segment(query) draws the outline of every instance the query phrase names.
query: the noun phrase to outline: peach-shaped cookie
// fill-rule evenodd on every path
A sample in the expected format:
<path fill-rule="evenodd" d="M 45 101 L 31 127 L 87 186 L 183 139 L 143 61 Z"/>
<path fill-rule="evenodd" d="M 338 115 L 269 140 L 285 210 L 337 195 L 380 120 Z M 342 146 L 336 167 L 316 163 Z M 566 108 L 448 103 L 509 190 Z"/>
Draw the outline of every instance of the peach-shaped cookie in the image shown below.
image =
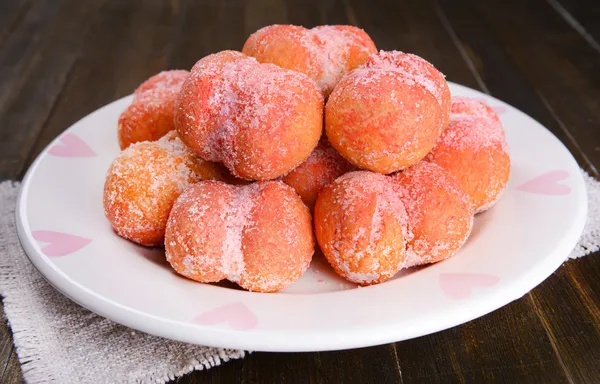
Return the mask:
<path fill-rule="evenodd" d="M 156 142 L 141 142 L 133 144 L 125 150 L 114 160 L 109 169 L 105 180 L 103 201 L 105 214 L 117 234 L 127 239 L 146 246 L 154 246 L 163 244 L 166 223 L 173 203 L 180 193 L 196 181 L 203 179 L 228 179 L 227 171 L 220 165 L 198 159 L 186 148 L 173 131 Z"/>
<path fill-rule="evenodd" d="M 134 100 L 120 116 L 118 123 L 118 137 L 120 149 L 124 149 L 133 143 L 144 141 L 155 141 L 174 129 L 174 119 L 175 103 L 183 83 L 190 73 L 184 70 L 172 70 L 162 72 L 149 78 L 137 88 L 134 94 Z"/>
<path fill-rule="evenodd" d="M 395 51 L 387 52 L 381 50 L 378 54 L 370 56 L 365 65 L 366 67 L 383 69 L 396 72 L 425 88 L 435 97 L 439 104 L 442 112 L 442 122 L 440 126 L 440 133 L 444 130 L 449 122 L 451 106 L 451 95 L 449 87 L 445 79 L 445 76 L 430 63 L 417 55 Z"/>
<path fill-rule="evenodd" d="M 458 120 L 464 118 L 479 118 L 491 121 L 495 125 L 500 127 L 500 131 L 502 131 L 502 135 L 504 135 L 502 125 L 498 116 L 495 110 L 480 100 L 458 96 L 451 99 L 451 111 L 453 120 Z"/>
<path fill-rule="evenodd" d="M 511 165 L 503 128 L 493 110 L 478 101 L 457 98 L 452 101 L 452 112 L 449 125 L 438 141 L 435 147 L 427 157 L 427 161 L 437 164 L 449 172 L 461 185 L 470 198 L 476 213 L 487 210 L 497 202 L 508 181 Z"/>
<path fill-rule="evenodd" d="M 282 178 L 284 182 L 292 187 L 300 196 L 305 204 L 312 210 L 320 190 L 338 177 L 350 171 L 355 170 L 355 167 L 342 157 L 331 146 L 324 137 L 308 159 Z"/>
<path fill-rule="evenodd" d="M 228 279 L 251 291 L 266 292 L 280 291 L 301 277 L 309 266 L 314 250 L 314 240 L 310 213 L 293 189 L 280 181 L 259 182 L 244 186 L 234 186 L 215 181 L 201 181 L 185 191 L 176 201 L 168 221 L 165 239 L 167 260 L 178 273 L 196 281 L 208 283 Z"/>
<path fill-rule="evenodd" d="M 426 156 L 433 147 L 444 125 L 444 112 L 443 105 L 429 89 L 437 92 L 437 87 L 429 86 L 431 69 L 424 60 L 399 52 L 382 52 L 370 58 L 368 62 L 343 77 L 329 97 L 326 107 L 326 134 L 332 146 L 352 163 L 362 168 L 381 173 L 391 173 L 415 164 Z M 402 67 L 407 62 L 417 62 L 409 71 Z M 420 75 L 414 74 L 421 67 Z"/>
<path fill-rule="evenodd" d="M 403 200 L 408 214 L 408 230 L 413 236 L 411 240 L 407 241 L 405 267 L 437 262 L 454 255 L 466 241 L 471 231 L 474 218 L 474 212 L 469 198 L 460 185 L 449 173 L 439 166 L 432 163 L 422 161 L 417 164 L 393 176 L 394 180 L 402 186 L 405 192 Z"/>
<path fill-rule="evenodd" d="M 358 171 L 345 174 L 324 188 L 318 196 L 314 211 L 315 233 L 320 247 L 328 261 L 337 273 L 352 282 L 364 285 L 375 284 L 387 280 L 400 270 L 405 260 L 405 243 L 408 239 L 407 230 L 407 216 L 402 199 L 401 186 L 390 177 L 366 171 Z"/>
<path fill-rule="evenodd" d="M 235 176 L 250 180 L 264 180 L 276 178 L 290 171 L 307 158 L 318 143 L 322 130 L 323 98 L 315 83 L 304 74 L 280 68 L 275 65 L 258 63 L 255 59 L 234 51 L 224 51 L 204 58 L 195 64 L 183 86 L 177 104 L 175 115 L 175 124 L 182 141 L 203 159 L 223 163 Z"/>
<path fill-rule="evenodd" d="M 361 29 L 351 26 L 340 25 L 330 26 L 320 26 L 310 29 L 292 25 L 272 25 L 260 29 L 249 37 L 242 50 L 245 54 L 255 57 L 259 62 L 272 63 L 288 69 L 304 73 L 316 82 L 325 96 L 329 95 L 335 86 L 344 75 L 365 62 L 370 55 L 376 52 L 375 45 L 367 33 Z"/>

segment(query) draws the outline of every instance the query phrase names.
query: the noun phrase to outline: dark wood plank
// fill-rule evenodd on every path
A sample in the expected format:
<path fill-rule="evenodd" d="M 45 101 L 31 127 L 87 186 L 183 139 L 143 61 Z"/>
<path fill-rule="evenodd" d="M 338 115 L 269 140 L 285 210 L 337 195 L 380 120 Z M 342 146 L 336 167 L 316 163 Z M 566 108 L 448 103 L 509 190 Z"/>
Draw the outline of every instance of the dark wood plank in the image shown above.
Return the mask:
<path fill-rule="evenodd" d="M 484 383 L 524 382 L 565 383 L 569 379 L 561 367 L 536 314 L 528 301 L 529 295 L 488 315 L 455 328 L 416 339 L 397 343 L 398 356 L 402 364 L 402 374 L 407 382 L 445 383 L 450 382 Z"/>
<path fill-rule="evenodd" d="M 575 382 L 587 383 L 596 381 L 600 376 L 600 303 L 598 296 L 600 286 L 598 279 L 600 271 L 600 264 L 597 256 L 589 256 L 584 259 L 568 262 L 555 273 L 552 278 L 547 280 L 536 290 L 532 291 L 532 299 L 536 306 L 540 317 L 547 325 L 548 331 L 567 370 Z"/>
<path fill-rule="evenodd" d="M 173 8 L 169 2 L 148 2 L 145 7 L 136 7 L 134 3 L 112 0 L 106 2 L 97 12 L 85 43 L 85 47 L 65 82 L 64 89 L 44 127 L 21 169 L 21 177 L 29 165 L 48 143 L 72 124 L 89 113 L 110 102 L 129 94 L 145 79 L 165 68 L 167 61 L 167 47 L 169 43 Z"/>
<path fill-rule="evenodd" d="M 2 115 L 3 126 L 13 126 L 12 131 L 0 131 L 2 155 L 0 159 L 0 178 L 21 175 L 29 164 L 46 144 L 71 124 L 90 112 L 120 96 L 128 94 L 145 78 L 161 70 L 165 66 L 166 49 L 170 35 L 171 5 L 167 2 L 153 2 L 140 9 L 131 4 L 124 4 L 118 1 L 108 1 L 98 12 L 91 1 L 84 6 L 66 10 L 59 26 L 47 37 L 53 44 L 48 43 L 39 54 L 46 53 L 44 65 L 35 69 L 34 73 L 17 91 L 8 114 Z M 7 360 L 1 360 L 7 364 L 6 376 L 13 375 L 15 381 L 20 377 L 14 352 Z M 0 335 L 3 341 L 11 336 L 7 327 L 0 327 Z M 89 24 L 91 29 L 89 36 L 81 25 L 76 23 Z M 77 51 L 86 36 L 84 52 Z M 44 89 L 47 93 L 40 95 L 35 94 L 38 89 Z"/>
<path fill-rule="evenodd" d="M 244 13 L 244 2 L 237 0 L 218 2 L 199 2 L 189 0 L 180 2 L 181 16 L 176 22 L 181 26 L 181 32 L 173 36 L 170 44 L 171 48 L 168 59 L 171 68 L 190 69 L 198 60 L 207 55 L 224 50 L 241 50 L 246 39 Z"/>
<path fill-rule="evenodd" d="M 287 8 L 285 2 L 280 0 L 255 0 L 246 2 L 244 8 L 244 29 L 246 37 L 257 30 L 265 26 L 273 24 L 284 24 L 288 23 L 287 13 Z"/>
<path fill-rule="evenodd" d="M 370 34 L 378 49 L 387 50 L 398 50 L 416 54 L 426 59 L 435 65 L 440 71 L 446 75 L 449 81 L 454 81 L 473 88 L 478 88 L 478 84 L 473 74 L 465 64 L 459 52 L 436 14 L 430 1 L 411 0 L 400 3 L 392 0 L 380 1 L 377 7 L 372 6 L 368 1 L 351 0 L 349 4 L 351 14 L 355 14 L 360 27 Z"/>
<path fill-rule="evenodd" d="M 577 32 L 568 25 L 564 21 L 544 0 L 538 0 L 525 2 L 513 0 L 507 1 L 492 0 L 489 6 L 483 6 L 478 2 L 472 1 L 472 5 L 485 21 L 486 25 L 505 48 L 514 62 L 558 121 L 566 127 L 593 164 L 600 164 L 600 153 L 595 149 L 598 145 L 598 137 L 596 127 L 600 127 L 600 73 L 596 70 L 600 65 L 600 54 L 587 44 Z M 510 25 L 510 29 L 505 26 Z"/>
<path fill-rule="evenodd" d="M 32 4 L 31 8 L 27 9 L 22 16 L 17 19 L 13 30 L 8 34 L 0 52 L 0 113 L 7 108 L 7 101 L 14 95 L 14 91 L 28 75 L 32 65 L 40 60 L 38 50 L 47 40 L 48 33 L 52 27 L 49 20 L 54 17 L 59 7 L 57 2 L 39 1 Z"/>
<path fill-rule="evenodd" d="M 180 384 L 206 384 L 233 383 L 245 384 L 249 382 L 242 376 L 242 371 L 245 364 L 247 364 L 248 360 L 253 358 L 253 354 L 247 354 L 243 359 L 231 361 L 224 363 L 218 367 L 214 367 L 208 370 L 196 371 L 188 374 L 174 381 L 173 383 Z"/>
<path fill-rule="evenodd" d="M 87 29 L 85 19 L 93 14 L 97 2 L 88 2 L 86 7 L 74 9 L 67 4 L 40 1 L 31 4 L 27 2 L 12 2 L 10 7 L 6 2 L 2 3 L 0 19 L 5 20 L 0 37 L 0 116 L 0 154 L 0 179 L 13 178 L 19 174 L 24 159 L 51 110 L 74 60 Z M 11 331 L 4 321 L 0 328 L 0 339 L 2 346 L 0 361 L 3 372 L 0 382 L 18 382 L 20 378 L 20 371 L 12 343 Z"/>
<path fill-rule="evenodd" d="M 207 371 L 199 371 L 181 378 L 177 383 L 231 383 L 235 382 L 244 383 L 313 383 L 317 384 L 336 383 L 375 383 L 403 383 L 397 362 L 393 345 L 387 347 L 374 347 L 351 350 L 314 353 L 253 353 L 239 361 L 228 362 L 226 366 L 212 369 Z"/>
<path fill-rule="evenodd" d="M 548 3 L 564 20 L 568 24 L 581 35 L 581 36 L 591 47 L 600 53 L 600 25 L 598 21 L 600 18 L 600 2 L 593 0 L 547 0 Z"/>
<path fill-rule="evenodd" d="M 487 90 L 493 95 L 524 111 L 552 131 L 569 149 L 583 167 L 589 172 L 596 173 L 596 169 L 577 141 L 551 110 L 545 100 L 540 95 L 513 61 L 505 49 L 491 33 L 479 15 L 475 12 L 467 1 L 449 1 L 443 0 L 439 2 L 441 15 L 447 19 L 458 39 L 457 43 L 462 45 L 474 66 L 480 78 L 486 85 Z"/>
<path fill-rule="evenodd" d="M 501 310 L 469 324 L 430 336 L 396 344 L 403 376 L 408 381 L 420 381 L 445 382 L 449 380 L 501 381 L 513 376 L 524 378 L 537 375 L 541 378 L 566 378 L 542 324 L 533 311 L 533 305 L 525 300 L 521 300 Z M 350 3 L 361 26 L 371 33 L 378 47 L 384 49 L 399 49 L 417 54 L 428 59 L 447 75 L 448 79 L 475 88 L 486 87 L 475 64 L 470 70 L 463 56 L 465 48 L 456 44 L 444 18 L 430 1 L 410 1 L 399 4 L 395 2 L 381 2 L 377 8 L 369 7 L 365 2 L 355 1 Z M 506 319 L 522 320 L 513 327 L 505 327 Z M 533 350 L 529 345 L 537 345 Z"/>
<path fill-rule="evenodd" d="M 484 7 L 476 8 L 465 2 L 441 1 L 441 5 L 462 43 L 469 47 L 469 51 L 480 65 L 479 70 L 492 93 L 523 110 L 544 124 L 566 144 L 582 166 L 594 173 L 599 163 L 598 154 L 595 150 L 600 143 L 598 136 L 592 128 L 598 112 L 591 107 L 598 103 L 598 93 L 583 81 L 596 82 L 597 76 L 590 67 L 574 67 L 556 54 L 562 51 L 566 55 L 570 52 L 583 51 L 587 54 L 565 56 L 583 64 L 584 56 L 595 63 L 598 56 L 583 39 L 566 26 L 549 7 L 537 8 L 535 22 L 524 16 L 530 8 L 521 7 L 511 8 L 513 4 L 501 4 L 492 12 Z M 530 299 L 550 338 L 558 356 L 569 377 L 578 382 L 588 382 L 599 375 L 598 337 L 599 321 L 598 308 L 599 304 L 597 276 L 600 263 L 594 257 L 569 262 L 530 294 Z M 515 31 L 508 33 L 505 26 L 508 22 Z M 574 116 L 572 109 L 578 110 L 582 116 Z M 497 21 L 498 13 L 504 20 L 504 24 Z M 532 40 L 528 42 L 529 37 L 522 39 L 521 35 L 531 35 Z M 549 49 L 550 39 L 557 49 Z M 530 43 L 537 46 L 530 49 Z"/>
<path fill-rule="evenodd" d="M 85 7 L 73 8 L 70 4 L 64 3 L 57 7 L 43 7 L 30 11 L 22 24 L 25 30 L 16 30 L 7 42 L 7 46 L 0 58 L 0 79 L 6 79 L 0 94 L 0 119 L 2 123 L 0 130 L 0 179 L 14 178 L 20 174 L 29 151 L 58 99 L 67 77 L 80 51 L 89 25 L 87 21 L 94 14 L 99 1 L 89 1 Z M 29 44 L 28 38 L 37 40 L 33 44 L 35 51 L 22 47 Z M 13 54 L 19 55 L 20 58 L 10 56 Z M 54 4 L 58 2 L 46 2 Z"/>
<path fill-rule="evenodd" d="M 308 2 L 293 0 L 286 0 L 285 4 L 287 11 L 287 22 L 290 24 L 302 26 L 306 28 L 311 28 L 324 23 L 321 23 L 321 16 L 318 7 L 315 2 L 309 1 Z M 322 3 L 330 3 L 329 1 L 319 2 Z"/>
<path fill-rule="evenodd" d="M 315 0 L 311 1 L 289 0 L 286 3 L 288 11 L 288 19 L 290 24 L 299 25 L 310 28 L 320 25 L 354 25 L 355 21 L 350 18 L 347 12 L 347 8 L 345 2 L 341 0 L 327 0 L 321 1 Z"/>
<path fill-rule="evenodd" d="M 7 36 L 11 35 L 16 28 L 18 27 L 30 8 L 31 4 L 29 1 L 2 1 L 0 4 L 0 46 L 1 48 Z"/>

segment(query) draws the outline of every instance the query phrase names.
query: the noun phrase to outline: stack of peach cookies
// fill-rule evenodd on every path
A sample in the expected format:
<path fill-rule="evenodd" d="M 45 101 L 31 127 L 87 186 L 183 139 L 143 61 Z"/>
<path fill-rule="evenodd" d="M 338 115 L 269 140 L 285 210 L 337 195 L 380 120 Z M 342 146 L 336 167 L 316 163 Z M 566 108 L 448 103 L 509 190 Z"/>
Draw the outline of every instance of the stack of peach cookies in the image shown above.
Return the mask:
<path fill-rule="evenodd" d="M 164 71 L 148 79 L 136 89 L 132 103 L 120 116 L 118 127 L 119 144 L 122 150 L 108 171 L 104 187 L 104 211 L 116 234 L 144 246 L 164 246 L 167 260 L 177 273 L 199 282 L 210 283 L 227 279 L 250 291 L 275 292 L 284 289 L 302 276 L 309 266 L 315 250 L 315 241 L 334 271 L 349 281 L 362 285 L 382 283 L 404 268 L 438 262 L 455 254 L 467 240 L 473 225 L 474 215 L 491 207 L 500 198 L 511 169 L 503 127 L 493 109 L 476 100 L 451 96 L 444 75 L 422 57 L 397 51 L 378 51 L 367 33 L 352 26 L 322 26 L 311 29 L 288 25 L 272 25 L 259 30 L 248 38 L 241 52 L 224 51 L 201 58 L 190 71 Z"/>

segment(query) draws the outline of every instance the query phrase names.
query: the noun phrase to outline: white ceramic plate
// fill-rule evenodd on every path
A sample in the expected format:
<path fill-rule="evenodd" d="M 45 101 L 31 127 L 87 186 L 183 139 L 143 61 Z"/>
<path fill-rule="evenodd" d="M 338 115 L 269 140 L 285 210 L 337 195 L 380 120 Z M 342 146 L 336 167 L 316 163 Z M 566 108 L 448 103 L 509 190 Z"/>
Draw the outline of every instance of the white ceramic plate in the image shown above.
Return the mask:
<path fill-rule="evenodd" d="M 231 285 L 206 285 L 179 277 L 168 266 L 161 251 L 137 246 L 115 235 L 103 214 L 102 195 L 105 173 L 118 152 L 116 129 L 118 116 L 131 101 L 131 97 L 125 97 L 94 112 L 72 126 L 49 145 L 30 168 L 22 185 L 17 212 L 18 233 L 23 246 L 33 264 L 57 289 L 81 305 L 101 315 L 132 328 L 159 336 L 203 345 L 261 351 L 319 351 L 369 346 L 412 338 L 455 326 L 488 313 L 522 296 L 541 282 L 560 266 L 576 243 L 584 226 L 587 210 L 587 198 L 583 179 L 576 162 L 562 143 L 537 122 L 516 109 L 496 99 L 456 84 L 450 84 L 453 95 L 463 95 L 482 99 L 497 110 L 504 125 L 511 153 L 512 170 L 508 186 L 500 202 L 490 211 L 477 216 L 473 232 L 465 247 L 454 258 L 423 268 L 401 273 L 391 281 L 361 289 L 336 276 L 326 262 L 317 258 L 301 279 L 283 292 L 275 294 L 252 293 L 236 289 Z"/>

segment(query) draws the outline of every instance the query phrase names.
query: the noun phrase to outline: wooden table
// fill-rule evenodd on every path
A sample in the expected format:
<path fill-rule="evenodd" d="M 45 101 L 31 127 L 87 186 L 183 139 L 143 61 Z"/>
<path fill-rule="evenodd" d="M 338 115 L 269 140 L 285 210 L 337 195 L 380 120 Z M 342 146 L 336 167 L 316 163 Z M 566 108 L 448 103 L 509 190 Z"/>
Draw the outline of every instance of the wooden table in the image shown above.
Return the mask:
<path fill-rule="evenodd" d="M 205 0 L 139 1 L 100 0 L 82 1 L 22 1 L 0 0 L 0 179 L 20 179 L 33 159 L 53 138 L 83 116 L 108 103 L 132 92 L 141 81 L 164 68 L 190 68 L 201 56 L 226 49 L 240 49 L 248 35 L 260 27 L 278 22 L 312 26 L 320 24 L 353 24 L 366 29 L 381 50 L 397 49 L 417 54 L 434 63 L 452 81 L 485 91 L 519 108 L 546 126 L 568 147 L 583 168 L 597 177 L 600 158 L 600 4 L 595 0 L 424 0 L 372 2 L 366 0 L 280 1 Z M 453 329 L 412 340 L 357 350 L 316 353 L 255 353 L 211 370 L 188 375 L 177 382 L 254 383 L 294 382 L 303 383 L 485 382 L 565 382 L 588 383 L 600 381 L 600 257 L 596 255 L 566 263 L 555 274 L 523 298 L 486 316 Z M 0 383 L 16 383 L 22 380 L 9 329 L 3 324 L 0 328 Z"/>

